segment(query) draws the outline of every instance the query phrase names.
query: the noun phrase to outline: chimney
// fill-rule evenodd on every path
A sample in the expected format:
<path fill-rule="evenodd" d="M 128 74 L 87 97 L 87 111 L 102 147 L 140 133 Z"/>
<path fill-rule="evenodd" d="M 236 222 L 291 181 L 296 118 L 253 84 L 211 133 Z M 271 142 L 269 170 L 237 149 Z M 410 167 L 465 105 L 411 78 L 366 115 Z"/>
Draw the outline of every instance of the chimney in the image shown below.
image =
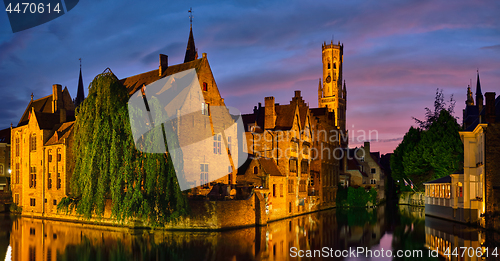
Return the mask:
<path fill-rule="evenodd" d="M 265 106 L 264 111 L 265 109 L 264 129 L 274 129 L 275 127 L 275 121 L 276 117 L 275 108 L 275 101 L 274 97 L 270 96 L 272 97 L 265 97 Z"/>
<path fill-rule="evenodd" d="M 364 142 L 364 147 L 365 153 L 367 156 L 370 152 L 370 142 Z"/>
<path fill-rule="evenodd" d="M 66 122 L 67 118 L 66 110 L 63 108 L 61 108 L 60 111 L 60 123 L 62 123 Z"/>
<path fill-rule="evenodd" d="M 486 92 L 485 95 L 486 100 L 485 109 L 485 118 L 488 123 L 494 123 L 495 121 L 496 116 L 495 113 L 495 92 Z"/>
<path fill-rule="evenodd" d="M 301 91 L 300 90 L 296 90 L 295 93 L 295 98 L 297 98 L 301 97 Z"/>
<path fill-rule="evenodd" d="M 57 112 L 63 107 L 62 104 L 62 86 L 59 84 L 54 84 L 52 87 L 53 95 L 52 93 L 53 98 L 52 105 L 52 113 L 56 113 Z"/>
<path fill-rule="evenodd" d="M 160 54 L 159 57 L 159 76 L 161 76 L 168 67 L 168 56 L 164 54 Z"/>

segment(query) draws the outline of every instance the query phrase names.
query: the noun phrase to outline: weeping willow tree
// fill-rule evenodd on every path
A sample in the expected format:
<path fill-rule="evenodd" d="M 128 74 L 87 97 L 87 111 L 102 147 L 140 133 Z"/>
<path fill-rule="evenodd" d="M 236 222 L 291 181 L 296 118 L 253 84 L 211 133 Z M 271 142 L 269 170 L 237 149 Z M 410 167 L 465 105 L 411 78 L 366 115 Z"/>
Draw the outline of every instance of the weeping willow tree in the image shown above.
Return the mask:
<path fill-rule="evenodd" d="M 137 218 L 154 225 L 162 225 L 187 213 L 187 204 L 186 197 L 180 190 L 170 153 L 143 153 L 135 148 L 130 126 L 127 103 L 129 97 L 126 89 L 111 71 L 107 71 L 95 77 L 90 86 L 88 96 L 79 108 L 74 130 L 73 152 L 76 160 L 73 174 L 71 178 L 71 196 L 62 200 L 59 207 L 70 211 L 75 209 L 77 213 L 87 218 L 103 216 L 107 202 L 111 202 L 112 217 L 122 221 L 131 218 Z M 167 150 L 165 137 L 162 144 L 154 146 L 164 146 Z M 158 106 L 158 102 L 153 102 L 154 106 Z M 139 111 L 134 111 L 130 113 L 142 113 Z M 146 134 L 145 139 L 151 139 Z M 162 125 L 161 131 L 165 133 Z"/>

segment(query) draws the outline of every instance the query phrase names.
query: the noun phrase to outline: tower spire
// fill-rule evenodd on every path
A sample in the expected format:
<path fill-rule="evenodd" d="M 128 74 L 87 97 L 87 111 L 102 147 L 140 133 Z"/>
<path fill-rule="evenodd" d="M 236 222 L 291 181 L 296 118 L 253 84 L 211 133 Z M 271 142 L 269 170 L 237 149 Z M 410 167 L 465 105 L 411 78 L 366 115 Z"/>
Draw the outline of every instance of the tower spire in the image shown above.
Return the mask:
<path fill-rule="evenodd" d="M 185 56 L 184 63 L 192 61 L 197 59 L 198 55 L 197 56 L 197 51 L 195 46 L 193 34 L 192 29 L 192 9 L 191 7 L 188 11 L 190 15 L 189 14 L 190 22 L 190 32 Z"/>
<path fill-rule="evenodd" d="M 84 94 L 84 90 L 82 76 L 81 59 L 81 58 L 79 59 L 80 63 L 80 68 L 78 86 L 77 91 L 77 95 L 74 101 L 75 107 L 77 107 L 82 103 L 85 98 Z"/>
<path fill-rule="evenodd" d="M 478 69 L 477 72 L 477 77 L 476 94 L 476 104 L 478 107 L 480 113 L 483 107 L 483 97 L 481 89 L 479 74 Z"/>

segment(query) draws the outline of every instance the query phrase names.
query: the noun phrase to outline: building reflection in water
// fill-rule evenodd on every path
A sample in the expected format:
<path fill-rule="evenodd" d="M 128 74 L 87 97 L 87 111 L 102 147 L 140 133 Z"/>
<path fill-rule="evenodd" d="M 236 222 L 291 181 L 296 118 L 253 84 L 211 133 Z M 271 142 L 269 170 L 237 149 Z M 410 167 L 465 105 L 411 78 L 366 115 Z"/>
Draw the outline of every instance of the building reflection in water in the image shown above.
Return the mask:
<path fill-rule="evenodd" d="M 467 261 L 482 260 L 478 253 L 476 251 L 484 252 L 485 249 L 482 247 L 485 242 L 485 233 L 478 229 L 461 224 L 427 216 L 425 220 L 425 237 L 426 247 L 433 250 L 438 250 L 440 256 L 444 257 L 447 260 L 454 260 Z M 452 254 L 456 250 L 456 255 L 444 255 L 446 254 Z M 498 260 L 494 257 L 489 257 L 493 260 Z M 447 248 L 449 252 L 445 252 Z"/>
<path fill-rule="evenodd" d="M 123 228 L 106 227 L 29 218 L 25 217 L 19 218 L 5 216 L 0 222 L 0 260 L 9 252 L 13 260 L 69 260 L 73 261 L 82 260 L 220 260 L 235 261 L 258 260 L 325 260 L 321 257 L 311 258 L 290 258 L 290 248 L 294 247 L 298 250 L 321 250 L 324 246 L 338 251 L 359 247 L 366 247 L 373 250 L 382 248 L 394 250 L 422 249 L 427 253 L 427 249 L 446 246 L 455 247 L 479 247 L 485 236 L 473 228 L 428 217 L 423 212 L 423 208 L 414 208 L 402 206 L 382 206 L 375 209 L 354 209 L 348 210 L 336 209 L 314 213 L 274 222 L 262 227 L 254 227 L 220 232 L 131 230 Z M 342 260 L 359 260 L 355 258 L 345 258 Z M 427 258 L 426 254 L 424 260 L 440 260 Z"/>

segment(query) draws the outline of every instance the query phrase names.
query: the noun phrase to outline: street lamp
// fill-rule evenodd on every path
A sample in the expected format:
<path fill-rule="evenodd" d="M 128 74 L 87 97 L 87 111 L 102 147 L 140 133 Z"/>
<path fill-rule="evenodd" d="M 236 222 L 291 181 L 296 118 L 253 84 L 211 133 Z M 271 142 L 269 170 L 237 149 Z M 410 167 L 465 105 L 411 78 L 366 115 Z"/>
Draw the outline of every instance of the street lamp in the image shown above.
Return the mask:
<path fill-rule="evenodd" d="M 11 169 L 8 169 L 8 173 L 11 174 Z"/>

